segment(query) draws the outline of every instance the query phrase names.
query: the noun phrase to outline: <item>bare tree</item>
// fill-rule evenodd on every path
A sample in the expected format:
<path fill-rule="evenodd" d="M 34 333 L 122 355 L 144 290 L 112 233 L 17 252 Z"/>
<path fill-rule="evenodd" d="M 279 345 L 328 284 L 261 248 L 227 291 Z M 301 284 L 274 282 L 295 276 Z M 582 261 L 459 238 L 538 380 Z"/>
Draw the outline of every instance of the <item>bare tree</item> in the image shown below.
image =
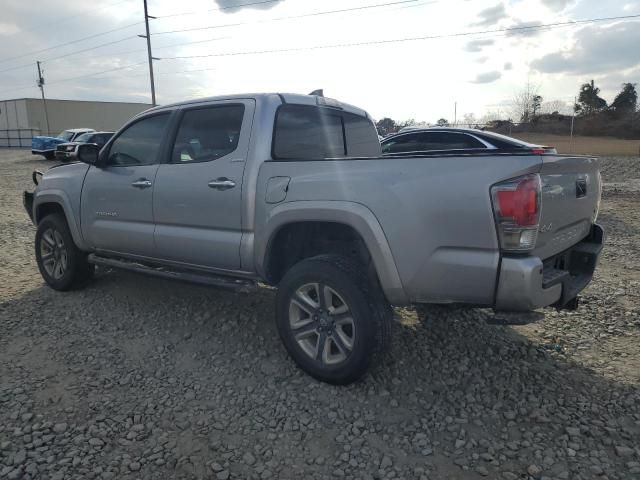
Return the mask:
<path fill-rule="evenodd" d="M 542 98 L 539 94 L 539 86 L 531 84 L 529 79 L 521 91 L 515 93 L 511 103 L 512 116 L 522 122 L 529 122 L 536 114 L 542 101 Z"/>
<path fill-rule="evenodd" d="M 469 127 L 469 128 L 473 128 L 478 125 L 478 120 L 475 115 L 474 113 L 465 113 L 463 116 L 463 125 Z"/>
<path fill-rule="evenodd" d="M 553 100 L 551 101 L 543 102 L 540 108 L 540 114 L 553 114 L 555 113 L 563 115 L 572 115 L 572 106 L 566 102 L 561 100 Z"/>
<path fill-rule="evenodd" d="M 479 120 L 480 125 L 484 125 L 500 120 L 505 119 L 506 115 L 502 112 L 498 110 L 494 110 L 496 111 L 487 111 Z"/>

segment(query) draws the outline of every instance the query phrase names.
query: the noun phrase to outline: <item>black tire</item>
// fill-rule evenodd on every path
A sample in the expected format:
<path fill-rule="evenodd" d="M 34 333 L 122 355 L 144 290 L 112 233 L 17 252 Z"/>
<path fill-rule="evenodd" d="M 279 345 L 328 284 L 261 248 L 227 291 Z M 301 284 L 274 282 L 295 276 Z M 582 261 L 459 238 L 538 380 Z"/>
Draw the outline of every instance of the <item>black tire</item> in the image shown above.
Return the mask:
<path fill-rule="evenodd" d="M 346 257 L 335 255 L 321 255 L 300 261 L 289 270 L 279 284 L 276 299 L 276 322 L 280 336 L 289 354 L 302 370 L 317 379 L 328 383 L 344 385 L 356 381 L 366 373 L 370 366 L 381 358 L 389 342 L 393 313 L 376 280 L 367 277 L 365 268 L 358 263 Z M 312 313 L 305 310 L 311 305 L 305 302 L 305 308 L 299 308 L 294 300 L 311 297 L 318 298 L 318 292 L 328 292 L 330 302 L 346 303 L 347 313 L 340 315 L 333 315 L 327 312 L 344 310 L 343 306 L 326 308 L 324 313 L 319 299 L 316 303 L 319 308 Z M 351 316 L 351 325 L 339 326 L 337 319 Z M 303 297 L 297 295 L 306 288 L 311 290 Z M 332 363 L 328 361 L 332 355 L 341 360 Z M 294 314 L 299 309 L 306 318 L 299 320 L 301 314 Z M 345 331 L 350 342 L 343 342 Z M 306 335 L 302 340 L 295 335 Z M 305 325 L 296 329 L 294 325 Z"/>
<path fill-rule="evenodd" d="M 45 152 L 44 155 L 45 159 L 50 160 L 56 159 L 55 158 L 55 152 Z"/>
<path fill-rule="evenodd" d="M 76 247 L 64 216 L 58 213 L 47 215 L 38 223 L 35 241 L 35 251 L 37 264 L 41 274 L 46 283 L 55 290 L 64 291 L 85 286 L 92 277 L 95 266 L 87 262 L 87 255 Z M 64 268 L 55 266 L 64 264 Z"/>

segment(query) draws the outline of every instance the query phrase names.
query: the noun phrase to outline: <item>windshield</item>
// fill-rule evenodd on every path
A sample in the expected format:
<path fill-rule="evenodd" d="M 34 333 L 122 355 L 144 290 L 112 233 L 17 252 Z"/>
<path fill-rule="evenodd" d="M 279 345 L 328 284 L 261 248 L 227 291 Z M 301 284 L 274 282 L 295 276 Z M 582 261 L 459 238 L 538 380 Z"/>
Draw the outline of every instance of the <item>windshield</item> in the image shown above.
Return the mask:
<path fill-rule="evenodd" d="M 74 132 L 67 130 L 66 130 L 62 132 L 56 137 L 66 141 L 70 141 L 74 134 Z"/>
<path fill-rule="evenodd" d="M 75 140 L 75 142 L 84 143 L 85 143 L 89 142 L 92 135 L 91 133 L 86 133 L 79 135 Z"/>

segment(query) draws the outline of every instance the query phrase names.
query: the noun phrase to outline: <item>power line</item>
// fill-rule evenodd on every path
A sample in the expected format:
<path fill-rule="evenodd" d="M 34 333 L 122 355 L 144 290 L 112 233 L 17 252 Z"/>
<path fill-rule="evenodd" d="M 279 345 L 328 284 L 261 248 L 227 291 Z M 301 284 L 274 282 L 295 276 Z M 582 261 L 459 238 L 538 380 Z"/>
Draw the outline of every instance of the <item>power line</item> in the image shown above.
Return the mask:
<path fill-rule="evenodd" d="M 223 37 L 219 37 L 203 40 L 179 43 L 155 47 L 154 45 L 154 50 L 172 48 L 180 46 L 204 43 L 206 43 L 226 39 L 233 38 L 229 36 L 225 36 Z M 91 50 L 107 45 L 119 42 L 110 42 L 110 43 L 73 52 L 69 54 L 57 57 L 47 59 L 43 62 L 47 62 L 74 55 L 78 53 L 82 53 L 85 51 Z M 138 49 L 109 53 L 113 56 L 125 55 L 133 53 L 147 52 L 146 48 Z M 137 35 L 132 37 L 127 37 L 127 39 L 132 38 L 137 38 Z"/>
<path fill-rule="evenodd" d="M 131 68 L 142 65 L 147 63 L 146 59 L 145 61 L 123 66 L 101 71 L 73 77 L 66 78 L 46 83 L 49 85 L 67 82 L 69 81 L 95 76 L 102 74 L 126 69 Z"/>
<path fill-rule="evenodd" d="M 110 42 L 108 42 L 91 47 L 86 48 L 65 54 L 54 57 L 48 58 L 43 61 L 46 63 L 55 60 L 61 59 L 66 57 L 75 55 L 79 53 L 82 53 L 100 48 L 124 42 L 125 41 L 138 38 L 137 35 L 133 35 L 121 39 Z"/>
<path fill-rule="evenodd" d="M 206 30 L 210 29 L 232 27 L 260 23 L 265 23 L 269 22 L 303 18 L 309 17 L 364 10 L 388 6 L 398 5 L 417 2 L 419 0 L 399 0 L 397 1 L 379 4 L 367 5 L 342 9 L 309 13 L 307 14 L 294 15 L 269 19 L 253 21 L 242 22 L 231 24 L 226 24 L 201 27 L 177 30 L 156 32 L 152 35 L 162 35 L 167 34 Z"/>
<path fill-rule="evenodd" d="M 301 47 L 296 47 L 281 49 L 264 50 L 210 54 L 186 56 L 167 57 L 163 57 L 163 60 L 234 56 L 266 54 L 338 48 L 352 47 L 398 43 L 425 40 L 471 36 L 496 33 L 504 33 L 520 31 L 527 31 L 576 25 L 580 24 L 602 22 L 636 18 L 640 17 L 640 14 L 621 16 L 597 18 L 535 25 L 511 27 L 498 29 L 468 32 L 459 32 L 455 33 L 395 39 L 379 40 L 359 42 Z"/>
<path fill-rule="evenodd" d="M 102 32 L 61 44 L 30 52 L 16 56 L 3 59 L 0 60 L 0 63 L 3 63 L 12 60 L 29 56 L 69 45 L 74 44 L 90 39 L 105 35 L 141 24 L 145 22 L 138 22 L 130 24 L 110 30 Z"/>
<path fill-rule="evenodd" d="M 93 7 L 83 12 L 79 13 L 69 16 L 59 17 L 59 19 L 50 20 L 46 22 L 41 23 L 31 26 L 32 27 L 27 26 L 26 30 L 30 31 L 42 27 L 51 27 L 53 24 L 56 28 L 61 24 L 80 17 L 97 12 L 98 11 L 117 6 L 131 0 L 122 0 L 115 3 L 106 5 L 99 7 Z"/>
<path fill-rule="evenodd" d="M 221 7 L 206 10 L 205 12 L 221 11 L 234 9 L 238 9 L 250 6 L 260 5 L 279 2 L 283 0 L 264 0 L 260 1 L 231 6 Z M 175 17 L 178 16 L 185 16 L 190 15 L 201 14 L 204 12 L 198 12 L 193 11 L 187 12 L 179 13 L 157 16 L 158 19 Z"/>
<path fill-rule="evenodd" d="M 135 67 L 147 63 L 145 59 L 145 61 L 140 62 L 123 66 L 117 67 L 111 69 L 100 71 L 78 76 L 70 77 L 57 80 L 51 82 L 47 82 L 47 85 L 51 85 L 94 76 L 103 74 Z M 12 88 L 6 90 L 0 91 L 0 94 L 4 94 L 4 93 L 17 90 L 21 90 L 31 88 L 35 88 L 32 86 L 25 86 Z"/>

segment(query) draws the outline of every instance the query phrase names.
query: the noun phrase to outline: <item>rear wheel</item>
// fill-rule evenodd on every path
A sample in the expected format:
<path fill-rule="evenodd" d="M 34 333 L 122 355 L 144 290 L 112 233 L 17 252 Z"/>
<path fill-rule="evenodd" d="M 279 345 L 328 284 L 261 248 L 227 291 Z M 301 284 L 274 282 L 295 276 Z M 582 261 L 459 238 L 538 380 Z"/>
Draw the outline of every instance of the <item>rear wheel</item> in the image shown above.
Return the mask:
<path fill-rule="evenodd" d="M 88 263 L 86 254 L 79 250 L 74 243 L 65 218 L 60 214 L 52 214 L 47 216 L 39 222 L 36 234 L 35 245 L 36 260 L 41 274 L 46 283 L 54 289 L 64 291 L 76 287 L 84 286 L 92 276 L 95 267 Z"/>
<path fill-rule="evenodd" d="M 364 268 L 348 258 L 334 255 L 323 255 L 303 260 L 290 269 L 280 283 L 276 300 L 277 324 L 280 335 L 291 357 L 305 372 L 322 381 L 337 384 L 348 384 L 360 378 L 374 361 L 380 357 L 388 342 L 392 313 L 377 285 L 364 274 Z"/>
<path fill-rule="evenodd" d="M 49 160 L 53 160 L 55 157 L 55 152 L 45 152 L 44 155 L 45 159 Z"/>

